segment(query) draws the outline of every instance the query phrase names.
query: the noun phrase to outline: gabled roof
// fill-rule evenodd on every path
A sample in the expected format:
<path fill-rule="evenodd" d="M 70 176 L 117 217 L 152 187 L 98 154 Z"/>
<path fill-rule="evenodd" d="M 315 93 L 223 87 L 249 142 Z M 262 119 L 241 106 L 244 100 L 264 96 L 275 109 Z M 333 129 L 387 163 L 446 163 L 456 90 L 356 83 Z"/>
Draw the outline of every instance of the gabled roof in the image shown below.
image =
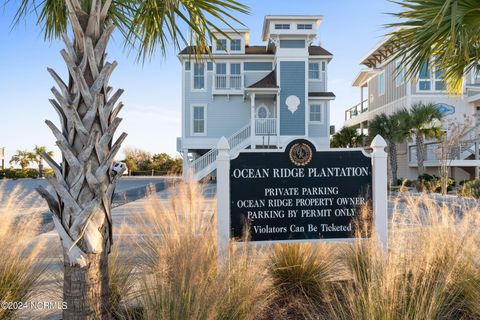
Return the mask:
<path fill-rule="evenodd" d="M 248 88 L 278 88 L 277 82 L 276 79 L 276 73 L 274 69 L 273 71 L 263 78 L 255 83 L 249 86 Z"/>

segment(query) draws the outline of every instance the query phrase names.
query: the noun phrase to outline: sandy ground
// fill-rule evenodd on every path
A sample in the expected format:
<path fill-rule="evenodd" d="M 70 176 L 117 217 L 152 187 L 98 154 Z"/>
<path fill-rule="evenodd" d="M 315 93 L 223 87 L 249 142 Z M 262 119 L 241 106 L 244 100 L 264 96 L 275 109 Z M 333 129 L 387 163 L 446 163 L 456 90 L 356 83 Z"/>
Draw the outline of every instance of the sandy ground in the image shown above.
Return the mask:
<path fill-rule="evenodd" d="M 45 241 L 45 249 L 42 255 L 42 261 L 47 264 L 47 269 L 41 279 L 36 297 L 30 300 L 37 302 L 54 302 L 61 305 L 62 299 L 62 251 L 59 238 L 55 230 L 47 232 L 43 233 L 38 236 L 38 241 Z M 131 232 L 135 233 L 135 225 L 133 219 L 134 215 L 143 213 L 147 199 L 140 199 L 112 209 L 114 237 L 114 241 L 121 237 L 129 236 Z M 61 319 L 61 309 L 53 309 L 31 310 L 22 310 L 19 315 L 21 319 Z M 215 193 L 215 185 L 208 185 L 204 187 L 204 194 L 209 202 L 214 202 L 212 198 Z M 157 193 L 157 197 L 163 202 L 168 201 L 170 194 L 168 189 Z M 129 227 L 129 231 L 122 231 L 121 225 L 126 223 Z M 128 252 L 124 247 L 121 252 Z"/>

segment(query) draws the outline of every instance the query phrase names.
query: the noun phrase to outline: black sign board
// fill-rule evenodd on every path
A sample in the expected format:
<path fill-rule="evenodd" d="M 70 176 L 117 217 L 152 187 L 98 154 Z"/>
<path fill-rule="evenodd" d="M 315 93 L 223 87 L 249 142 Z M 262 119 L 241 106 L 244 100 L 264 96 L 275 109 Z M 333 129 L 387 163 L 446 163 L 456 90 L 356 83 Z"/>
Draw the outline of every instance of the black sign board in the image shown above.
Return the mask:
<path fill-rule="evenodd" d="M 240 240 L 244 238 L 247 229 L 250 241 L 302 240 L 329 239 L 354 238 L 355 220 L 363 206 L 371 204 L 372 170 L 371 159 L 360 150 L 344 151 L 316 151 L 314 145 L 307 140 L 295 140 L 282 152 L 243 152 L 230 162 L 230 218 L 231 236 Z"/>

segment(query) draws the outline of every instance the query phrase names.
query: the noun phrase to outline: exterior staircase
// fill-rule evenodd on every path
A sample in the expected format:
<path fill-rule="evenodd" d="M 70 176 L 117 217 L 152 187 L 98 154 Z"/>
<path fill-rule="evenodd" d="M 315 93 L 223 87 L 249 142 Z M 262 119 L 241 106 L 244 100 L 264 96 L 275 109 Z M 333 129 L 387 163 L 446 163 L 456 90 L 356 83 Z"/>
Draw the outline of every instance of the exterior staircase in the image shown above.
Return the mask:
<path fill-rule="evenodd" d="M 480 155 L 476 155 L 476 149 L 480 143 L 480 137 L 477 133 L 477 128 L 473 127 L 464 133 L 458 144 L 454 147 L 450 146 L 451 150 L 447 150 L 448 154 L 446 156 L 448 161 L 463 160 L 474 160 Z M 438 142 L 430 142 L 425 144 L 426 148 L 425 161 L 428 162 L 437 162 L 441 161 L 441 154 L 439 150 L 442 146 L 442 143 Z M 412 145 L 414 146 L 410 146 L 410 164 L 416 164 L 417 153 L 416 149 L 416 145 Z M 471 165 L 476 165 L 473 161 Z"/>
<path fill-rule="evenodd" d="M 216 169 L 216 160 L 218 153 L 218 149 L 215 147 L 200 157 L 189 163 L 189 173 L 191 179 L 199 180 L 205 177 Z M 232 155 L 239 151 L 248 147 L 251 143 L 251 124 L 249 123 L 227 138 L 230 148 L 230 155 Z"/>

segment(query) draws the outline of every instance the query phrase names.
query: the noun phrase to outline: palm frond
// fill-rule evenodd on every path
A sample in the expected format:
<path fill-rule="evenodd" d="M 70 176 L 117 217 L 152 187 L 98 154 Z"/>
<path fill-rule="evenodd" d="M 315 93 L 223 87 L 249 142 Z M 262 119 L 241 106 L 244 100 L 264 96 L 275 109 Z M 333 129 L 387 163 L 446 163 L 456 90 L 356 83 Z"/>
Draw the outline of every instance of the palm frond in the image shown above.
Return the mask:
<path fill-rule="evenodd" d="M 402 65 L 409 66 L 405 69 L 407 78 L 413 79 L 423 66 L 430 61 L 432 57 L 436 57 L 433 67 L 443 72 L 446 86 L 449 91 L 455 93 L 461 92 L 464 74 L 474 68 L 480 58 L 480 38 L 479 34 L 480 28 L 480 0 L 407 0 L 405 1 L 391 1 L 401 7 L 401 11 L 397 13 L 391 13 L 392 17 L 399 18 L 399 22 L 387 24 L 386 27 L 395 29 L 390 34 L 394 36 L 395 44 L 397 48 L 394 58 L 401 59 Z"/>
<path fill-rule="evenodd" d="M 249 7 L 233 0 L 113 0 L 107 15 L 107 22 L 112 23 L 119 29 L 127 47 L 137 51 L 137 59 L 142 60 L 153 55 L 157 50 L 164 54 L 169 45 L 176 49 L 190 42 L 196 46 L 198 55 L 209 52 L 210 39 L 216 40 L 215 32 L 227 36 L 222 30 L 224 27 L 236 30 L 235 25 L 243 25 L 236 14 L 249 14 Z M 66 31 L 68 24 L 68 11 L 64 0 L 21 0 L 16 5 L 17 9 L 14 18 L 13 25 L 17 24 L 30 14 L 35 14 L 47 40 L 58 38 Z M 80 1 L 81 9 L 84 13 L 90 12 L 91 1 Z M 4 0 L 8 3 L 12 0 Z"/>

